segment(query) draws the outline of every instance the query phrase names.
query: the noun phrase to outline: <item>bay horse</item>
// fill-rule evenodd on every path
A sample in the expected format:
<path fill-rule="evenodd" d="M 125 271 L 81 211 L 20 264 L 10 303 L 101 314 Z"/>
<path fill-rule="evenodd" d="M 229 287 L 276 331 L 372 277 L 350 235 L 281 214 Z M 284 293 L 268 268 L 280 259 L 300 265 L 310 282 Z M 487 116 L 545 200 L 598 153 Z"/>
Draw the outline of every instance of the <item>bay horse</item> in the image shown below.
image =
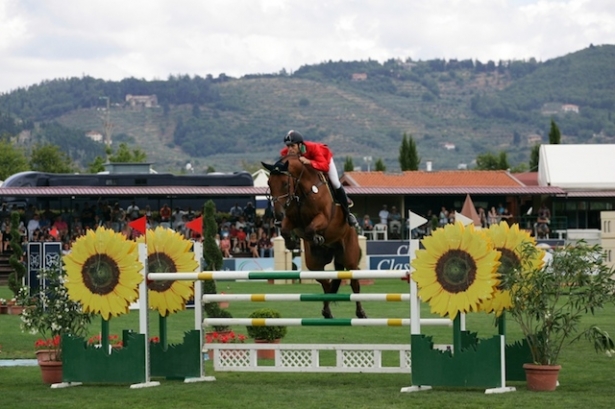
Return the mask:
<path fill-rule="evenodd" d="M 268 182 L 270 199 L 273 204 L 275 220 L 281 221 L 281 235 L 285 241 L 286 248 L 292 250 L 298 247 L 298 237 L 304 240 L 306 267 L 313 271 L 323 271 L 326 265 L 333 261 L 336 270 L 357 270 L 361 254 L 356 229 L 348 224 L 343 209 L 334 201 L 325 176 L 317 170 L 301 162 L 298 155 L 292 154 L 280 158 L 275 164 L 260 163 L 270 172 Z M 325 294 L 337 293 L 341 283 L 340 279 L 318 280 Z M 323 301 L 322 315 L 326 318 L 333 318 L 328 301 Z M 358 279 L 352 279 L 350 283 L 353 293 L 360 293 L 360 285 Z M 356 302 L 356 317 L 367 318 L 360 302 Z"/>

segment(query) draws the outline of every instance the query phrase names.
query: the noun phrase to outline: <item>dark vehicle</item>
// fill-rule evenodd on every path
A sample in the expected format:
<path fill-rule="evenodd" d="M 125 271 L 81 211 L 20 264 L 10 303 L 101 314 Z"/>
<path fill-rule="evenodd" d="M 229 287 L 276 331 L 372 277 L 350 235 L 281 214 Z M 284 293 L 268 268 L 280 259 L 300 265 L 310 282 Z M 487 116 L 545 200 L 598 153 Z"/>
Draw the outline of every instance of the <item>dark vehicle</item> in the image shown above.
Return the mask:
<path fill-rule="evenodd" d="M 165 203 L 174 208 L 178 207 L 184 209 L 190 207 L 194 210 L 201 209 L 206 201 L 211 198 L 216 204 L 217 209 L 221 211 L 228 211 L 236 201 L 243 204 L 254 200 L 254 196 L 242 196 L 234 195 L 209 197 L 194 195 L 153 194 L 139 189 L 130 190 L 130 188 L 163 187 L 167 186 L 172 187 L 218 186 L 223 187 L 252 187 L 254 183 L 251 175 L 247 172 L 237 172 L 230 174 L 217 173 L 202 175 L 182 175 L 147 173 L 112 173 L 90 174 L 58 174 L 28 171 L 15 174 L 6 179 L 0 189 L 0 196 L 10 206 L 14 204 L 24 207 L 33 204 L 40 209 L 48 208 L 53 209 L 73 208 L 75 204 L 81 205 L 86 202 L 93 204 L 100 201 L 106 201 L 111 204 L 118 202 L 124 209 L 134 200 L 142 210 L 148 204 L 152 211 L 158 211 Z M 68 195 L 29 197 L 3 197 L 2 188 L 27 188 L 29 187 L 127 187 L 127 191 L 121 195 Z"/>

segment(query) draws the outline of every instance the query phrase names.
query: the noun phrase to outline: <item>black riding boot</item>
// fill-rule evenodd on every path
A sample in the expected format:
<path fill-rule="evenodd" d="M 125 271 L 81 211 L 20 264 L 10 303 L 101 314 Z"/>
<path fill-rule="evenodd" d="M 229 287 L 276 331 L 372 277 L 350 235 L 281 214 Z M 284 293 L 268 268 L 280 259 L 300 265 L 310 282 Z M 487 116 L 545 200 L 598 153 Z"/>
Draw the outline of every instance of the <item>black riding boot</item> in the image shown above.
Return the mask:
<path fill-rule="evenodd" d="M 348 198 L 342 185 L 341 187 L 335 191 L 337 201 L 341 206 L 343 210 L 345 215 L 346 215 L 348 224 L 353 227 L 356 227 L 358 224 L 357 220 L 353 213 L 350 212 L 349 207 Z"/>

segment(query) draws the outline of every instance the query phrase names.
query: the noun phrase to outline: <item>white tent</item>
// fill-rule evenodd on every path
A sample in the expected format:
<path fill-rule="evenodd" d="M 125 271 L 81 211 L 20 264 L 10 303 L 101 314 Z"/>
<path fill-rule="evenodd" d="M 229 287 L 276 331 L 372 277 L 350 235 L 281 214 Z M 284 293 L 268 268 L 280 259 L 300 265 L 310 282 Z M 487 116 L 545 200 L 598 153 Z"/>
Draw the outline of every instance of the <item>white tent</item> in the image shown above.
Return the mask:
<path fill-rule="evenodd" d="M 615 190 L 615 144 L 596 144 L 592 145 L 564 144 L 551 145 L 543 144 L 540 148 L 540 154 L 538 170 L 538 185 L 543 186 L 550 186 L 559 187 L 565 190 Z"/>
<path fill-rule="evenodd" d="M 267 171 L 263 169 L 259 169 L 259 170 L 252 174 L 253 179 L 255 187 L 268 187 L 268 181 L 269 175 Z M 256 196 L 256 209 L 263 209 L 267 207 L 267 200 L 266 196 L 262 196 L 258 195 L 260 196 Z"/>

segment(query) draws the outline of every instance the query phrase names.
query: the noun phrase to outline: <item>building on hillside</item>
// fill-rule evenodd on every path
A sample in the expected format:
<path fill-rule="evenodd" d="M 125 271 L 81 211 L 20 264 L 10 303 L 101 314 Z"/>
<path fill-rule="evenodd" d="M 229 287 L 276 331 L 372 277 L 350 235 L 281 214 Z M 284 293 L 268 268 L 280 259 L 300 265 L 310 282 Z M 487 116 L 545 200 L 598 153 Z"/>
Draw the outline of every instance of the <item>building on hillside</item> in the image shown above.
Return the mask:
<path fill-rule="evenodd" d="M 542 136 L 541 136 L 537 134 L 531 134 L 527 136 L 527 141 L 528 145 L 532 145 L 541 144 L 542 142 Z"/>
<path fill-rule="evenodd" d="M 561 110 L 566 113 L 570 113 L 570 112 L 578 114 L 579 112 L 579 107 L 578 105 L 570 104 L 564 104 L 561 106 Z"/>
<path fill-rule="evenodd" d="M 353 73 L 351 77 L 351 80 L 354 81 L 364 81 L 368 79 L 367 73 Z"/>
<path fill-rule="evenodd" d="M 456 146 L 454 143 L 447 142 L 443 144 L 444 149 L 449 150 L 455 150 Z"/>
<path fill-rule="evenodd" d="M 150 108 L 158 106 L 157 95 L 135 95 L 127 94 L 125 98 L 126 103 L 132 107 L 141 107 Z"/>
<path fill-rule="evenodd" d="M 88 131 L 90 132 L 86 132 L 85 136 L 96 142 L 103 142 L 103 136 L 100 132 L 96 131 Z"/>

